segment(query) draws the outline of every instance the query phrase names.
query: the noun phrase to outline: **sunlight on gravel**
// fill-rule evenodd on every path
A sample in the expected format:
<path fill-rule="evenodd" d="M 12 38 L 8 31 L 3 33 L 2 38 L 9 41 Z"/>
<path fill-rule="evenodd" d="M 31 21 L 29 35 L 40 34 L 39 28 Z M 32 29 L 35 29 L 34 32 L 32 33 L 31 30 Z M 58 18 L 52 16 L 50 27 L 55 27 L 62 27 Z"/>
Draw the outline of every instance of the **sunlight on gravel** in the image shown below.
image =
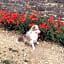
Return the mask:
<path fill-rule="evenodd" d="M 43 41 L 39 43 L 41 44 L 37 45 L 36 46 L 36 50 L 32 50 L 31 46 L 27 46 L 22 42 L 18 42 L 17 44 L 16 39 L 21 35 L 17 32 L 11 31 L 6 31 L 2 29 L 0 29 L 0 60 L 9 60 L 11 64 L 64 64 L 64 48 L 60 46 L 55 44 L 50 44 L 52 43 L 48 42 Z"/>

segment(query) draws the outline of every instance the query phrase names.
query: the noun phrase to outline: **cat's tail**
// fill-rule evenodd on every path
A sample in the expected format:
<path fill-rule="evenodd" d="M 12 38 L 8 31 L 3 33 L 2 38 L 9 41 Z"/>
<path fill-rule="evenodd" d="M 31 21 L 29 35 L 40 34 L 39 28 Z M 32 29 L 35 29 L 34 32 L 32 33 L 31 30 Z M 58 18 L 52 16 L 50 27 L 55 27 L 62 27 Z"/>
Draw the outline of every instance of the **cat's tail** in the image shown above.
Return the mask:
<path fill-rule="evenodd" d="M 16 43 L 21 42 L 25 41 L 24 40 L 22 35 L 20 38 L 19 36 L 17 40 L 16 38 Z"/>
<path fill-rule="evenodd" d="M 18 41 L 21 42 L 22 41 L 23 43 L 24 40 L 22 36 L 18 38 Z"/>

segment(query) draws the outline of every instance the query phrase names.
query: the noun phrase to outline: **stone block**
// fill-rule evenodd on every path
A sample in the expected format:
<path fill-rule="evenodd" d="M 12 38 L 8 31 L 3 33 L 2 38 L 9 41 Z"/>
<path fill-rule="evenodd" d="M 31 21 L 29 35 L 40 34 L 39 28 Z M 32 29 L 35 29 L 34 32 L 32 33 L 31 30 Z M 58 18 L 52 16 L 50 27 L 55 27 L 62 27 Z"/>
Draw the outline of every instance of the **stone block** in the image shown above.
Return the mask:
<path fill-rule="evenodd" d="M 45 11 L 45 8 L 47 7 L 43 6 L 38 6 L 38 10 L 41 11 Z"/>
<path fill-rule="evenodd" d="M 48 0 L 48 2 L 53 2 L 60 3 L 64 3 L 64 0 Z"/>
<path fill-rule="evenodd" d="M 9 3 L 9 0 L 3 0 L 3 3 Z"/>
<path fill-rule="evenodd" d="M 50 6 L 49 6 L 45 8 L 47 9 L 45 10 L 49 11 L 53 11 L 55 9 L 55 5 L 54 7 Z"/>

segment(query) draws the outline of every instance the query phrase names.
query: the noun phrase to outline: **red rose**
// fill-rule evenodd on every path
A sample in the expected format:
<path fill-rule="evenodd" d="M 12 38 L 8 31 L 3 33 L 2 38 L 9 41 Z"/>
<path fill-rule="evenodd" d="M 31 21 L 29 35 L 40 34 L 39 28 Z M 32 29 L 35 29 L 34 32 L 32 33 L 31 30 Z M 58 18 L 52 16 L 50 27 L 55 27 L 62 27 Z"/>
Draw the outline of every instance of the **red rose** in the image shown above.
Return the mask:
<path fill-rule="evenodd" d="M 33 26 L 31 25 L 33 24 L 29 24 L 29 27 Z"/>
<path fill-rule="evenodd" d="M 32 19 L 33 17 L 34 16 L 29 16 L 28 19 Z"/>
<path fill-rule="evenodd" d="M 60 19 L 59 17 L 57 20 L 58 22 L 62 20 Z"/>
<path fill-rule="evenodd" d="M 19 21 L 17 21 L 17 24 L 19 24 Z"/>
<path fill-rule="evenodd" d="M 60 29 L 63 27 L 59 26 L 59 30 Z"/>
<path fill-rule="evenodd" d="M 28 9 L 31 8 L 28 4 L 26 8 Z"/>
<path fill-rule="evenodd" d="M 37 21 L 39 19 L 37 18 L 32 18 L 32 21 Z"/>
<path fill-rule="evenodd" d="M 3 24 L 1 23 L 0 23 L 1 26 Z"/>
<path fill-rule="evenodd" d="M 46 26 L 46 30 L 50 29 L 48 28 L 50 27 Z"/>
<path fill-rule="evenodd" d="M 40 37 L 40 34 L 38 34 L 38 37 Z"/>
<path fill-rule="evenodd" d="M 31 23 L 33 24 L 29 24 L 29 27 L 33 26 L 35 24 Z"/>
<path fill-rule="evenodd" d="M 64 22 L 61 22 L 60 25 L 64 25 Z"/>
<path fill-rule="evenodd" d="M 48 18 L 52 20 L 54 18 L 52 16 Z"/>
<path fill-rule="evenodd" d="M 55 22 L 52 20 L 49 22 L 52 24 Z"/>
<path fill-rule="evenodd" d="M 45 25 L 42 25 L 42 28 L 45 28 Z"/>
<path fill-rule="evenodd" d="M 39 13 L 39 11 L 36 12 Z"/>
<path fill-rule="evenodd" d="M 32 14 L 35 14 L 37 12 L 33 11 Z"/>
<path fill-rule="evenodd" d="M 48 22 L 44 22 L 44 25 L 48 24 L 46 23 Z"/>
<path fill-rule="evenodd" d="M 55 32 L 59 33 L 61 30 L 59 29 L 56 31 Z"/>

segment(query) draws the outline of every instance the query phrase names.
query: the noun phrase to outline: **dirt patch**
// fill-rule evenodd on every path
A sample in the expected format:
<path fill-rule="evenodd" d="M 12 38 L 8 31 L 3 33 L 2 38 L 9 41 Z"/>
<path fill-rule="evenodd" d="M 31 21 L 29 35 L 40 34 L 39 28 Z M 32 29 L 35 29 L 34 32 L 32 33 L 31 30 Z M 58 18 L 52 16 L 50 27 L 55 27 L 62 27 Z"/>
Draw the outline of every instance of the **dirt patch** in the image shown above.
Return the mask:
<path fill-rule="evenodd" d="M 29 46 L 27 46 L 22 42 L 20 42 L 16 43 L 16 39 L 21 35 L 17 33 L 16 33 L 13 31 L 9 32 L 11 31 L 7 31 L 0 29 L 0 60 L 9 60 L 11 64 L 64 64 L 64 48 L 60 46 L 55 44 L 50 44 L 52 43 L 48 42 L 43 41 L 39 43 L 41 44 L 37 45 L 36 46 L 36 50 L 31 50 L 33 49 Z"/>

